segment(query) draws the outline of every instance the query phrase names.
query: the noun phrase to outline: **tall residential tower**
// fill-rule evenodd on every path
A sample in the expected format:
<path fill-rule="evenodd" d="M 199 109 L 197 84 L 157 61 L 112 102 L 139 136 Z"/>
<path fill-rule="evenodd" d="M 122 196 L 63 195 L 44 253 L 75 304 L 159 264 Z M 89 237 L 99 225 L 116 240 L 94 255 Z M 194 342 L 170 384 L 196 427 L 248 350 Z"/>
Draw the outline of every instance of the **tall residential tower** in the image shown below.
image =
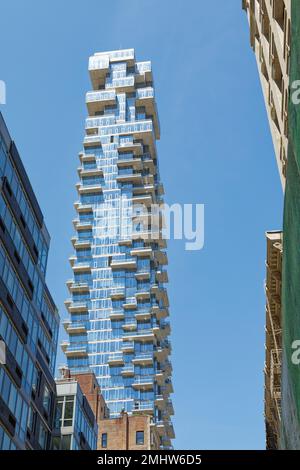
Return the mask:
<path fill-rule="evenodd" d="M 146 414 L 159 437 L 160 448 L 171 448 L 174 432 L 170 417 L 173 411 L 170 395 L 173 391 L 171 377 L 172 368 L 169 358 L 171 347 L 168 337 L 170 333 L 168 296 L 164 284 L 169 280 L 164 267 L 167 263 L 166 242 L 162 236 L 163 217 L 159 208 L 163 203 L 163 186 L 160 179 L 156 143 L 161 136 L 154 92 L 151 62 L 136 62 L 134 49 L 95 53 L 89 60 L 89 69 L 93 90 L 87 93 L 86 101 L 89 114 L 85 127 L 84 150 L 79 154 L 80 164 L 78 169 L 79 181 L 77 185 L 78 201 L 74 203 L 78 215 L 73 222 L 77 234 L 72 239 L 75 251 L 70 260 L 74 275 L 68 284 L 71 296 L 66 302 L 70 318 L 63 323 L 70 339 L 61 345 L 68 359 L 68 366 L 73 374 L 91 368 L 95 373 L 112 419 L 120 417 L 125 412 L 130 416 Z"/>

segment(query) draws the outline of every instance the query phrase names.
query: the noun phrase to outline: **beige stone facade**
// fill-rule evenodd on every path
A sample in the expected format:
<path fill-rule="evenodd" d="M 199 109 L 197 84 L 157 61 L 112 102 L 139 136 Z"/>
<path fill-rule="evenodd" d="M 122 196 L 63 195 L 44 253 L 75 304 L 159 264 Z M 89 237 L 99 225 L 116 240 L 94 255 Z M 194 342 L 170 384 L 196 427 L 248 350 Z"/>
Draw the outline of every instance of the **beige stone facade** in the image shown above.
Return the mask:
<path fill-rule="evenodd" d="M 288 135 L 289 70 L 290 58 L 291 12 L 291 0 L 243 0 L 243 8 L 246 10 L 250 26 L 250 41 L 255 54 L 269 121 L 281 182 L 284 190 L 285 187 Z"/>
<path fill-rule="evenodd" d="M 278 449 L 280 443 L 279 439 L 280 433 L 281 411 L 281 371 L 282 349 L 282 332 L 281 309 L 281 286 L 282 264 L 282 232 L 267 232 L 266 236 L 267 240 L 267 259 L 266 266 L 267 270 L 266 285 L 266 334 L 265 357 L 265 412 L 266 434 L 266 445 L 267 449 Z"/>

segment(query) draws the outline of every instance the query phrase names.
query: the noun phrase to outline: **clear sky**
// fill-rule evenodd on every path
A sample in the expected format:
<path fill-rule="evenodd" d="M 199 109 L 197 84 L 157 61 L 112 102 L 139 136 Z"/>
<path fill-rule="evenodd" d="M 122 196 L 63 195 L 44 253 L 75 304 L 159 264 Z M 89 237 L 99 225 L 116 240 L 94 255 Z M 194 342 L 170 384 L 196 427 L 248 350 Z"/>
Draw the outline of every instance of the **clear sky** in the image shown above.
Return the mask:
<path fill-rule="evenodd" d="M 89 55 L 97 51 L 135 47 L 137 60 L 152 60 L 162 132 L 158 147 L 161 174 L 169 203 L 205 203 L 205 248 L 198 252 L 186 252 L 182 241 L 170 241 L 169 246 L 169 292 L 172 324 L 174 403 L 175 449 L 262 449 L 265 443 L 263 413 L 265 230 L 281 228 L 282 193 L 253 53 L 250 47 L 247 21 L 239 0 L 89 0 L 85 1 L 65 0 L 2 0 L 1 6 L 0 49 L 0 78 L 7 84 L 7 105 L 0 107 L 18 147 L 43 211 L 52 239 L 47 278 L 49 287 L 64 319 L 66 315 L 63 302 L 68 295 L 64 282 L 72 276 L 68 258 L 72 253 L 72 220 L 75 216 L 73 205 L 76 195 L 78 153 L 81 149 L 86 115 L 85 92 L 90 89 L 87 67 Z M 64 360 L 59 351 L 58 364 Z"/>

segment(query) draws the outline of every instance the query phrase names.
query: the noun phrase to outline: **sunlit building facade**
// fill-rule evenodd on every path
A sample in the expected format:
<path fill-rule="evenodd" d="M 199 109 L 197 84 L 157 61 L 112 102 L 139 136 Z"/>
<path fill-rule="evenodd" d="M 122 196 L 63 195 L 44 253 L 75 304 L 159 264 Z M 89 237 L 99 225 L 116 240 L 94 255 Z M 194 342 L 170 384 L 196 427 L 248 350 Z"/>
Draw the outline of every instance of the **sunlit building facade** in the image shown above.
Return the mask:
<path fill-rule="evenodd" d="M 170 417 L 173 411 L 170 395 L 173 391 L 171 377 L 172 368 L 169 358 L 171 347 L 168 337 L 170 333 L 168 295 L 165 287 L 168 277 L 164 267 L 167 263 L 166 243 L 162 235 L 163 217 L 156 205 L 162 205 L 164 192 L 159 173 L 156 145 L 156 140 L 160 138 L 160 129 L 154 93 L 151 62 L 136 62 L 133 49 L 93 54 L 88 63 L 93 90 L 87 93 L 86 100 L 89 116 L 86 120 L 86 134 L 83 145 L 85 149 L 80 153 L 79 180 L 77 185 L 78 199 L 74 204 L 78 215 L 73 222 L 76 232 L 72 240 L 75 252 L 70 261 L 75 276 L 67 283 L 71 295 L 66 304 L 70 317 L 63 323 L 70 339 L 62 344 L 71 372 L 75 373 L 90 368 L 95 373 L 112 419 L 120 416 L 124 411 L 132 415 L 144 414 L 152 417 L 151 422 L 159 434 L 161 448 L 171 448 L 174 432 Z"/>

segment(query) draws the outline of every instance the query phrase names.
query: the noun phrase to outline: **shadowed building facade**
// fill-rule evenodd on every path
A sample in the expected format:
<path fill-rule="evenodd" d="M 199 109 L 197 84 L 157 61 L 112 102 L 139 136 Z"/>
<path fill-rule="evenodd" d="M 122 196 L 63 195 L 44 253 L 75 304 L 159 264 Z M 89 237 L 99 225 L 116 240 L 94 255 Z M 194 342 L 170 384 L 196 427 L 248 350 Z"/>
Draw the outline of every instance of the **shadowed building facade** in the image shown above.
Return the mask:
<path fill-rule="evenodd" d="M 4 359 L 0 367 L 0 449 L 49 449 L 51 445 L 55 400 L 55 388 L 54 375 L 59 323 L 58 312 L 46 284 L 45 279 L 50 238 L 44 222 L 43 216 L 16 147 L 9 134 L 2 116 L 0 113 L 0 338 L 3 347 Z"/>

